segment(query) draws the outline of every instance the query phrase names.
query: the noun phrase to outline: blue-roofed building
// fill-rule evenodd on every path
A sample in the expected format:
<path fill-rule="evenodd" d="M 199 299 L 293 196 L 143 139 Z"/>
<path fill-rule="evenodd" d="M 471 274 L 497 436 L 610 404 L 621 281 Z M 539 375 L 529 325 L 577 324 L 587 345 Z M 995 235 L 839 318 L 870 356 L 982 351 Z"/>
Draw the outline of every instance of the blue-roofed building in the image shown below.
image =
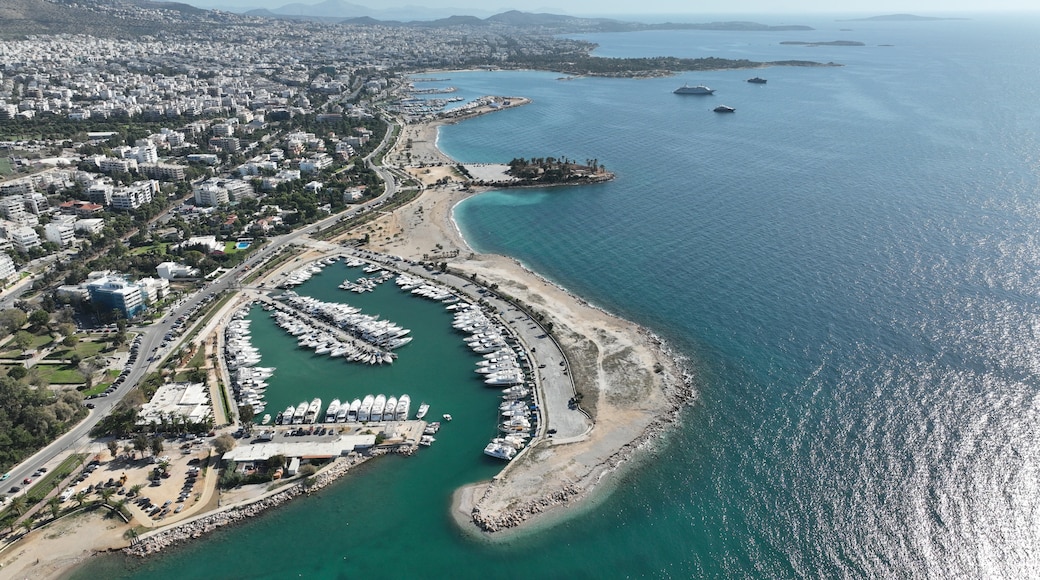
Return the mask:
<path fill-rule="evenodd" d="M 124 278 L 117 276 L 106 276 L 94 280 L 86 284 L 95 311 L 100 314 L 104 314 L 114 310 L 118 311 L 127 319 L 131 319 L 145 309 L 144 293 L 139 285 L 129 282 Z"/>

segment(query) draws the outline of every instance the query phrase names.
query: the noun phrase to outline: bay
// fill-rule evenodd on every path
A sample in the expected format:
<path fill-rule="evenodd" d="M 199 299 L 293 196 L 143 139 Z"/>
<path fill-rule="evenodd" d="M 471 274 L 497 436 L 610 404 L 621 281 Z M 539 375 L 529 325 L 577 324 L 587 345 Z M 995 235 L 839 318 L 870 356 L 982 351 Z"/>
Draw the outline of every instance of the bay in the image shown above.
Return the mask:
<path fill-rule="evenodd" d="M 988 17 L 959 21 L 900 23 L 840 23 L 816 18 L 813 33 L 661 32 L 587 36 L 604 56 L 712 56 L 761 60 L 804 59 L 845 64 L 838 68 L 778 67 L 753 71 L 712 71 L 659 79 L 570 78 L 523 70 L 448 74 L 466 98 L 486 94 L 529 96 L 533 103 L 442 128 L 439 145 L 463 162 L 505 162 L 514 157 L 594 158 L 619 175 L 612 183 L 586 187 L 490 192 L 465 201 L 455 212 L 465 236 L 478 250 L 509 254 L 593 302 L 657 331 L 688 356 L 697 376 L 698 400 L 683 416 L 683 424 L 618 482 L 617 489 L 563 523 L 497 544 L 469 538 L 447 521 L 448 494 L 462 482 L 486 477 L 487 464 L 451 458 L 465 442 L 447 442 L 432 454 L 377 462 L 317 495 L 127 570 L 122 559 L 101 560 L 82 572 L 148 578 L 389 577 L 450 574 L 465 577 L 939 576 L 1036 576 L 1040 447 L 1037 442 L 1040 296 L 1040 165 L 1036 17 Z M 779 41 L 862 40 L 863 47 L 798 47 Z M 672 95 L 683 81 L 716 88 L 711 98 Z M 385 392 L 419 388 L 419 382 L 402 375 Z M 382 384 L 374 377 L 355 379 L 362 390 Z M 716 104 L 734 106 L 732 116 L 712 113 Z M 769 78 L 763 87 L 743 82 L 754 74 Z"/>

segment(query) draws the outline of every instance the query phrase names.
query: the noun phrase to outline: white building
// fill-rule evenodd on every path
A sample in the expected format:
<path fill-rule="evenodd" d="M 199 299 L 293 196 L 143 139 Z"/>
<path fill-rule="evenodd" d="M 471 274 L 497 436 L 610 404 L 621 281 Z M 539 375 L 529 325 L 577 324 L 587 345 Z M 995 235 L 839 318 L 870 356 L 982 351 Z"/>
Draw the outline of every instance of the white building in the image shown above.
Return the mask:
<path fill-rule="evenodd" d="M 167 280 L 172 280 L 178 278 L 190 278 L 199 276 L 199 270 L 185 265 L 174 262 L 162 262 L 157 267 L 157 273 L 160 278 Z"/>
<path fill-rule="evenodd" d="M 113 209 L 122 210 L 129 210 L 136 209 L 142 205 L 151 202 L 154 197 L 160 192 L 158 180 L 148 180 L 146 181 L 137 182 L 127 187 L 113 192 L 111 205 Z"/>
<path fill-rule="evenodd" d="M 24 253 L 34 248 L 40 247 L 42 243 L 37 233 L 34 229 L 27 227 L 16 227 L 8 231 L 8 236 L 14 248 L 19 251 Z"/>
<path fill-rule="evenodd" d="M 318 154 L 306 159 L 302 160 L 299 165 L 301 173 L 314 173 L 332 165 L 333 159 L 326 154 Z"/>
<path fill-rule="evenodd" d="M 77 220 L 73 226 L 75 231 L 79 232 L 83 232 L 88 235 L 97 234 L 101 234 L 104 226 L 104 219 L 98 218 L 92 218 L 90 219 L 85 219 Z"/>
<path fill-rule="evenodd" d="M 60 221 L 56 220 L 45 225 L 45 236 L 48 241 L 56 243 L 61 247 L 66 247 L 74 244 L 75 235 L 74 220 L 72 223 L 62 220 Z"/>
<path fill-rule="evenodd" d="M 107 206 L 111 205 L 114 188 L 112 184 L 105 182 L 98 181 L 90 185 L 87 191 L 88 200 L 98 205 Z"/>
<path fill-rule="evenodd" d="M 7 253 L 0 252 L 0 281 L 5 283 L 15 278 L 17 274 L 17 270 L 13 260 Z"/>
<path fill-rule="evenodd" d="M 154 304 L 163 299 L 169 294 L 170 288 L 169 279 L 161 278 L 143 278 L 138 280 L 137 283 L 140 286 L 145 297 L 145 302 L 149 304 Z"/>
<path fill-rule="evenodd" d="M 25 210 L 24 203 L 21 195 L 13 195 L 0 198 L 0 213 L 8 220 L 23 225 L 27 225 L 27 214 Z"/>
<path fill-rule="evenodd" d="M 221 205 L 229 203 L 230 199 L 229 193 L 227 189 L 214 183 L 206 182 L 195 188 L 195 203 L 199 206 L 215 207 Z"/>

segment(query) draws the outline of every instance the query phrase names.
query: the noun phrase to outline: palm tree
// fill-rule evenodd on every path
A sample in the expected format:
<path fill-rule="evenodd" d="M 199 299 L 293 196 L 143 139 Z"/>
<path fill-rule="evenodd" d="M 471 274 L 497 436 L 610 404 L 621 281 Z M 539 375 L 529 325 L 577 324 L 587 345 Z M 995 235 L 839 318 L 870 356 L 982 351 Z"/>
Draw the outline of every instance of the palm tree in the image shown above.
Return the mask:
<path fill-rule="evenodd" d="M 164 449 L 164 445 L 163 440 L 161 436 L 157 436 L 152 439 L 150 443 L 151 448 L 153 456 L 157 456 L 162 453 Z"/>
<path fill-rule="evenodd" d="M 85 501 L 87 496 L 86 492 L 81 490 L 76 493 L 73 498 L 76 502 L 78 507 L 82 506 Z"/>
<path fill-rule="evenodd" d="M 33 523 L 30 517 L 20 521 L 20 525 L 25 529 L 25 535 L 32 531 L 33 527 Z"/>
<path fill-rule="evenodd" d="M 99 493 L 105 505 L 109 505 L 111 497 L 115 494 L 115 490 L 111 488 L 103 488 Z"/>
<path fill-rule="evenodd" d="M 56 497 L 51 497 L 46 503 L 47 506 L 51 514 L 52 518 L 57 519 L 58 516 L 61 510 L 61 502 L 60 498 Z"/>
<path fill-rule="evenodd" d="M 125 499 L 121 499 L 116 502 L 113 505 L 114 510 L 120 514 L 125 517 L 129 517 L 130 514 L 126 508 L 127 500 Z"/>
<path fill-rule="evenodd" d="M 20 516 L 25 512 L 27 505 L 27 501 L 25 496 L 21 495 L 16 497 L 11 500 L 10 510 L 16 514 Z"/>
<path fill-rule="evenodd" d="M 131 486 L 129 490 L 128 496 L 133 497 L 137 496 L 143 488 L 145 484 L 136 484 Z"/>

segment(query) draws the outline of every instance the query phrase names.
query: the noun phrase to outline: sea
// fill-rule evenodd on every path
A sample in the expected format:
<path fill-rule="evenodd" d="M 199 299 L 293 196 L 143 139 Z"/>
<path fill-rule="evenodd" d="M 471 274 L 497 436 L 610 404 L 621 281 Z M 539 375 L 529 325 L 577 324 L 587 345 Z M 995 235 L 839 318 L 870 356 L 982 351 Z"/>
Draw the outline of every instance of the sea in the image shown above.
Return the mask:
<path fill-rule="evenodd" d="M 369 462 L 327 489 L 148 560 L 98 557 L 76 572 L 74 578 L 482 578 L 568 578 L 1035 577 L 1040 575 L 1040 190 L 1040 15 L 974 14 L 953 21 L 838 21 L 834 16 L 742 16 L 765 24 L 808 24 L 815 30 L 798 32 L 664 31 L 581 35 L 604 57 L 703 56 L 760 61 L 807 60 L 843 66 L 692 72 L 652 79 L 574 78 L 558 73 L 526 71 L 438 72 L 427 86 L 454 86 L 467 100 L 481 95 L 525 96 L 532 103 L 441 128 L 438 145 L 461 162 L 503 163 L 520 156 L 595 160 L 617 174 L 614 181 L 598 185 L 488 192 L 469 199 L 456 209 L 457 224 L 475 250 L 507 254 L 593 303 L 659 333 L 684 356 L 695 377 L 696 397 L 672 430 L 567 517 L 499 538 L 483 538 L 456 527 L 448 513 L 452 491 L 463 484 L 490 478 L 502 466 L 480 453 L 493 431 L 495 395 L 473 379 L 472 361 L 440 305 L 405 296 L 391 285 L 361 297 L 334 287 L 354 272 L 335 264 L 300 288 L 301 293 L 348 302 L 412 328 L 415 339 L 391 367 L 356 367 L 298 351 L 259 309 L 250 314 L 263 365 L 275 366 L 268 413 L 306 399 L 404 393 L 431 404 L 431 414 L 453 413 L 434 446 L 411 457 L 385 457 Z M 674 95 L 682 83 L 709 85 L 713 96 Z M 863 46 L 812 46 L 782 42 L 862 41 Z M 712 112 L 720 103 L 736 108 L 732 115 Z M 764 86 L 745 82 L 752 75 L 768 79 Z"/>

